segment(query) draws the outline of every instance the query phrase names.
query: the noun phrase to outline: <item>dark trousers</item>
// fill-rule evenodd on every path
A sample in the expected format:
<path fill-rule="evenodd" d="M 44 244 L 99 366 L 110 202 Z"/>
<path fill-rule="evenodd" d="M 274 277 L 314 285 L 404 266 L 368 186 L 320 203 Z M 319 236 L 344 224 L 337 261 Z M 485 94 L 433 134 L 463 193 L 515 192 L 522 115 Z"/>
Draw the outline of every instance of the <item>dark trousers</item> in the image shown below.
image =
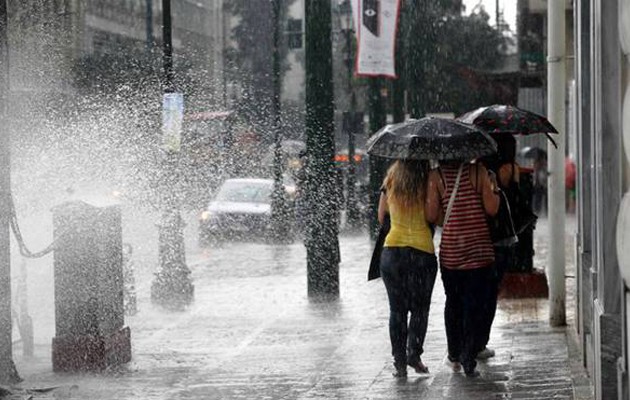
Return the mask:
<path fill-rule="evenodd" d="M 483 321 L 484 331 L 480 338 L 481 342 L 480 343 L 481 349 L 485 348 L 489 341 L 491 329 L 496 313 L 499 289 L 504 275 L 506 271 L 514 261 L 515 248 L 512 246 L 494 246 L 495 254 L 495 261 L 492 267 L 492 271 L 491 278 L 493 282 L 489 286 L 488 291 L 487 304 L 484 310 L 484 323 Z"/>
<path fill-rule="evenodd" d="M 381 255 L 380 268 L 381 275 L 388 295 L 390 310 L 389 328 L 394 364 L 400 366 L 417 363 L 420 359 L 426 334 L 432 293 L 437 273 L 437 260 L 434 254 L 427 253 L 408 247 L 401 248 L 391 247 L 385 247 Z"/>
<path fill-rule="evenodd" d="M 448 355 L 451 360 L 460 360 L 466 372 L 474 371 L 476 365 L 476 354 L 483 348 L 482 339 L 485 333 L 484 321 L 485 317 L 484 309 L 488 302 L 488 298 L 491 293 L 491 286 L 495 285 L 494 271 L 491 266 L 481 268 L 460 270 L 441 268 L 441 274 L 446 295 L 446 301 L 444 314 L 448 348 Z"/>

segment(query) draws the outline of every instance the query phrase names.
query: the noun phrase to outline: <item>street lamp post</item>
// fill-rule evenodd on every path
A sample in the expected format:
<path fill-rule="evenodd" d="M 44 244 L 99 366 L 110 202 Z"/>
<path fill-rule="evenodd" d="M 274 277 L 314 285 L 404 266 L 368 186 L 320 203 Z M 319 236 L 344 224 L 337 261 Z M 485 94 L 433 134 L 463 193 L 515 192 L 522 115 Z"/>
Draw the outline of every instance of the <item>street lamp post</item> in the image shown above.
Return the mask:
<path fill-rule="evenodd" d="M 153 46 L 153 9 L 152 4 L 153 0 L 146 0 L 145 9 L 146 7 L 146 45 L 149 55 L 152 50 Z"/>
<path fill-rule="evenodd" d="M 273 238 L 273 242 L 280 242 L 287 239 L 286 230 L 288 223 L 286 216 L 286 209 L 284 189 L 282 174 L 283 170 L 282 161 L 281 136 L 281 82 L 280 37 L 281 33 L 280 20 L 282 0 L 272 0 L 273 42 L 272 72 L 273 92 L 273 100 L 272 104 L 273 120 L 274 153 L 273 160 L 273 176 L 274 180 L 271 207 L 271 211 Z"/>
<path fill-rule="evenodd" d="M 190 271 L 186 264 L 183 231 L 184 225 L 180 214 L 178 200 L 174 188 L 177 180 L 178 154 L 178 144 L 175 140 L 175 145 L 165 148 L 164 161 L 162 168 L 163 180 L 162 178 L 163 204 L 164 208 L 159 226 L 159 268 L 151 287 L 151 296 L 152 302 L 171 309 L 180 309 L 192 302 L 194 289 L 190 276 Z M 164 88 L 164 99 L 166 104 L 167 96 L 175 94 L 172 42 L 171 5 L 169 0 L 162 0 L 163 24 L 163 60 L 165 77 Z M 164 110 L 164 118 L 177 118 L 171 114 L 166 115 L 169 110 Z M 164 135 L 168 134 L 165 129 Z"/>
<path fill-rule="evenodd" d="M 362 126 L 362 118 L 363 114 L 358 114 L 356 110 L 357 106 L 356 96 L 353 85 L 353 70 L 354 46 L 353 39 L 354 31 L 352 28 L 352 16 L 351 9 L 348 5 L 344 18 L 341 19 L 342 29 L 345 33 L 347 57 L 346 62 L 348 91 L 350 95 L 349 111 L 345 117 L 343 127 L 348 135 L 348 165 L 346 181 L 347 190 L 346 203 L 346 213 L 348 226 L 350 230 L 355 230 L 359 228 L 362 221 L 360 217 L 357 205 L 356 188 L 355 136 Z"/>
<path fill-rule="evenodd" d="M 378 234 L 379 225 L 377 217 L 378 206 L 380 194 L 380 190 L 386 166 L 386 160 L 380 157 L 369 157 L 369 164 L 370 208 L 369 230 L 371 239 L 375 240 Z M 382 78 L 378 77 L 369 78 L 368 99 L 369 123 L 369 133 L 373 135 L 386 124 L 386 114 L 385 107 L 381 92 L 382 84 Z"/>
<path fill-rule="evenodd" d="M 306 201 L 309 209 L 309 213 L 304 243 L 307 251 L 307 284 L 309 297 L 313 299 L 334 299 L 339 297 L 339 264 L 340 258 L 338 236 L 337 203 L 335 199 L 337 190 L 334 166 L 334 99 L 332 79 L 331 14 L 331 3 L 319 0 L 306 0 L 305 5 L 305 54 L 306 88 L 305 92 L 306 108 L 306 140 L 308 156 L 308 166 L 306 174 Z"/>

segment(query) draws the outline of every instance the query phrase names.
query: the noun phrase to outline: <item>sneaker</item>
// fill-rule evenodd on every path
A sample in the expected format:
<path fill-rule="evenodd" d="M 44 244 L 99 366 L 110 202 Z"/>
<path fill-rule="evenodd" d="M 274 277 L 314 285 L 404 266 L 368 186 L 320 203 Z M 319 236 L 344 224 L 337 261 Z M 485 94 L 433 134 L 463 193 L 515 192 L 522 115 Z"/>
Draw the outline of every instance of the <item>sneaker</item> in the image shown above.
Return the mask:
<path fill-rule="evenodd" d="M 428 374 L 429 372 L 429 370 L 427 366 L 423 364 L 421 360 L 419 360 L 415 363 L 409 363 L 408 365 L 414 369 L 416 373 L 421 374 Z"/>
<path fill-rule="evenodd" d="M 484 348 L 484 349 L 479 352 L 476 356 L 477 359 L 481 360 L 485 360 L 487 359 L 495 356 L 495 351 L 489 348 L 485 347 Z"/>
<path fill-rule="evenodd" d="M 451 357 L 447 355 L 444 360 L 444 364 L 451 369 L 454 373 L 460 372 L 462 367 L 461 366 L 460 362 Z"/>

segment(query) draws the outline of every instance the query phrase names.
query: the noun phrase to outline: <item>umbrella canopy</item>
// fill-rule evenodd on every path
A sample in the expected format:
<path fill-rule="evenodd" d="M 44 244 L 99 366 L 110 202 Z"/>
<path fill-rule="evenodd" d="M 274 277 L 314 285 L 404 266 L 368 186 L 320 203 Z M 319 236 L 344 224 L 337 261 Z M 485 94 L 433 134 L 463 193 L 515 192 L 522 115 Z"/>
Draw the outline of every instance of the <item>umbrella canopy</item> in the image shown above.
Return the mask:
<path fill-rule="evenodd" d="M 540 134 L 545 134 L 550 141 L 557 147 L 556 143 L 549 134 L 558 132 L 546 117 L 540 115 L 514 106 L 506 105 L 490 105 L 492 106 L 482 107 L 464 114 L 457 119 L 461 121 L 482 128 L 489 133 L 521 135 Z"/>
<path fill-rule="evenodd" d="M 367 143 L 368 154 L 381 157 L 394 159 L 441 160 L 458 160 L 467 161 L 496 152 L 498 144 L 487 134 L 475 126 L 450 119 L 431 117 L 427 117 L 417 120 L 412 119 L 402 123 L 387 125 L 372 136 Z"/>

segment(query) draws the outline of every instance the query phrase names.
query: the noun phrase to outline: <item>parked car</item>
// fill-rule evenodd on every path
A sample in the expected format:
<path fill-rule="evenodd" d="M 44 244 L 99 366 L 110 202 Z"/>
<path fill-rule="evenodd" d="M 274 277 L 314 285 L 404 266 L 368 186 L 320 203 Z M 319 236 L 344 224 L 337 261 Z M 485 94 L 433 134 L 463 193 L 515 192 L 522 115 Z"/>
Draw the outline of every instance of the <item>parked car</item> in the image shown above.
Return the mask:
<path fill-rule="evenodd" d="M 271 227 L 271 197 L 274 181 L 270 179 L 248 178 L 226 179 L 220 187 L 216 195 L 209 203 L 207 207 L 200 215 L 199 236 L 199 244 L 204 245 L 217 241 L 230 240 L 259 240 L 263 241 L 268 238 Z M 286 227 L 292 231 L 293 227 L 293 209 L 291 197 L 291 187 L 285 183 L 286 213 Z"/>

